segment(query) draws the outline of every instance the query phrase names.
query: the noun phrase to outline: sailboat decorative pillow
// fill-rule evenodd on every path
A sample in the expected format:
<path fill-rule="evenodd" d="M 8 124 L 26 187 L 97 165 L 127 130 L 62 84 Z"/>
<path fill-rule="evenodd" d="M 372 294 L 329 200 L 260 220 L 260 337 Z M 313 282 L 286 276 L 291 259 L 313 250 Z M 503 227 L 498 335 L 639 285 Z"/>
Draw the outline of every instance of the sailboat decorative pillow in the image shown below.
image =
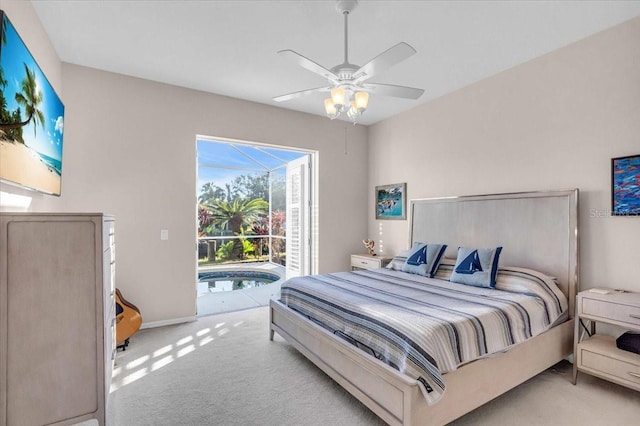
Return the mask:
<path fill-rule="evenodd" d="M 423 275 L 427 277 L 433 277 L 438 268 L 447 247 L 447 245 L 441 244 L 416 244 L 411 250 L 402 268 L 402 271 L 415 274 Z"/>
<path fill-rule="evenodd" d="M 496 283 L 496 276 L 498 268 L 499 257 L 503 247 L 491 248 L 473 248 L 459 247 L 455 266 L 450 278 L 451 283 L 452 282 L 481 287 L 495 288 Z"/>

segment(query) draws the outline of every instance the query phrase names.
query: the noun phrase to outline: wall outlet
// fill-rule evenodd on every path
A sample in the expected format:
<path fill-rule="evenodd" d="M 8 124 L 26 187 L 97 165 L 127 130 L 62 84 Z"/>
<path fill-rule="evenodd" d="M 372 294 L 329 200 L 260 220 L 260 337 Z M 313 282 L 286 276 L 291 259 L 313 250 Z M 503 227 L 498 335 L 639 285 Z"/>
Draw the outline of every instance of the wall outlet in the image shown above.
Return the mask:
<path fill-rule="evenodd" d="M 163 240 L 168 240 L 169 238 L 169 231 L 166 229 L 161 229 L 160 234 L 160 239 Z"/>

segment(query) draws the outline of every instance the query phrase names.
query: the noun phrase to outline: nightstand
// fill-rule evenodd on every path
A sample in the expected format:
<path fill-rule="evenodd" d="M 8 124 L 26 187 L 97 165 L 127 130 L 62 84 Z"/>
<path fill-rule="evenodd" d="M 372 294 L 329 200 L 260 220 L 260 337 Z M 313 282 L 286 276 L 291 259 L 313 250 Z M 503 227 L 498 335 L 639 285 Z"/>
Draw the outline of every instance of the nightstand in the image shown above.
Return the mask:
<path fill-rule="evenodd" d="M 351 270 L 373 269 L 385 267 L 392 259 L 391 257 L 386 257 L 378 255 L 374 256 L 369 254 L 351 254 Z"/>
<path fill-rule="evenodd" d="M 603 335 L 596 333 L 596 323 L 600 322 L 618 326 L 624 331 L 640 331 L 640 293 L 622 292 L 612 291 L 606 295 L 587 290 L 579 293 L 577 297 L 574 342 L 574 352 L 573 383 L 576 384 L 578 371 L 587 373 L 636 390 L 640 390 L 640 354 L 618 349 L 614 337 Z M 588 325 L 590 337 L 583 339 Z M 580 325 L 580 321 L 584 324 L 584 328 Z"/>

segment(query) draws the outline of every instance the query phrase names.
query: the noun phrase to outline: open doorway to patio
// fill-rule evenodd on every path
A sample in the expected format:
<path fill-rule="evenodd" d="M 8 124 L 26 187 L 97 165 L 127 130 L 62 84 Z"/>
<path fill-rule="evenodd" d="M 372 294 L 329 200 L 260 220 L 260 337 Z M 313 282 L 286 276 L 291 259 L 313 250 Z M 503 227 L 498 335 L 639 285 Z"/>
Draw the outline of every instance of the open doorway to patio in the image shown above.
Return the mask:
<path fill-rule="evenodd" d="M 198 136 L 197 141 L 198 167 L 197 171 L 198 231 L 197 241 L 198 255 L 198 316 L 266 305 L 270 298 L 279 297 L 279 283 L 286 277 L 312 273 L 316 271 L 314 251 L 315 219 L 312 215 L 316 191 L 313 178 L 317 156 L 311 151 L 240 141 Z"/>

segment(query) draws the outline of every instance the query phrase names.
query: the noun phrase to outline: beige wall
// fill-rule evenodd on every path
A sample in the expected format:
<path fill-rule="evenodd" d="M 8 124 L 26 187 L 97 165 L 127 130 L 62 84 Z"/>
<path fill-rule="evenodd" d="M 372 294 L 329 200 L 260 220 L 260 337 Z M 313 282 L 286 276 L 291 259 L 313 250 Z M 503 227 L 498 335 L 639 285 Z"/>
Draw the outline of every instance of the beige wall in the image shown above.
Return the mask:
<path fill-rule="evenodd" d="M 366 185 L 367 179 L 366 128 L 328 120 L 324 118 L 68 64 L 63 64 L 63 79 L 65 87 L 66 125 L 62 197 L 47 207 L 62 211 L 103 211 L 114 214 L 117 220 L 117 285 L 126 297 L 140 308 L 147 323 L 195 316 L 196 249 L 196 135 L 206 135 L 315 150 L 319 151 L 319 272 L 347 269 L 351 251 L 358 249 L 366 229 Z M 169 241 L 160 241 L 160 229 L 169 229 Z M 349 136 L 348 153 L 344 151 L 344 128 Z"/>
<path fill-rule="evenodd" d="M 580 188 L 580 235 L 581 287 L 606 286 L 640 291 L 640 282 L 634 272 L 639 260 L 640 218 L 602 217 L 610 212 L 610 158 L 640 153 L 640 17 L 633 20 L 377 124 L 369 127 L 369 186 L 407 181 L 409 198 Z M 382 240 L 387 252 L 396 252 L 406 248 L 408 242 L 407 221 L 375 221 L 372 206 L 369 211 L 369 233 Z M 373 206 L 373 192 L 370 190 L 370 205 Z"/>
<path fill-rule="evenodd" d="M 367 174 L 366 128 L 324 118 L 67 64 L 61 64 L 30 2 L 0 0 L 0 7 L 5 10 L 27 45 L 65 104 L 65 127 L 61 197 L 48 196 L 6 185 L 0 187 L 3 191 L 32 197 L 30 211 L 89 212 L 107 212 L 115 215 L 117 222 L 117 257 L 116 280 L 125 297 L 141 309 L 145 322 L 169 321 L 195 316 L 196 280 L 196 160 L 195 139 L 198 134 L 316 150 L 319 154 L 319 188 L 318 201 L 319 240 L 318 271 L 325 272 L 348 269 L 350 253 L 362 250 L 360 241 L 366 236 Z M 160 229 L 169 229 L 169 241 L 160 241 Z M 348 140 L 345 152 L 345 128 Z"/>
<path fill-rule="evenodd" d="M 117 285 L 142 311 L 147 322 L 189 317 L 195 314 L 195 134 L 199 134 L 319 150 L 319 215 L 320 229 L 319 272 L 348 269 L 348 253 L 362 250 L 360 240 L 366 236 L 380 240 L 387 254 L 404 249 L 408 238 L 406 221 L 374 221 L 373 186 L 406 181 L 410 198 L 579 187 L 581 191 L 581 287 L 606 286 L 640 290 L 640 284 L 629 275 L 638 260 L 636 242 L 640 240 L 640 219 L 599 217 L 610 208 L 610 157 L 640 153 L 640 49 L 640 18 L 619 26 L 367 128 L 329 121 L 323 118 L 76 66 L 60 63 L 29 1 L 0 0 L 0 8 L 5 10 L 65 103 L 66 113 L 62 197 L 56 198 L 2 185 L 0 189 L 33 197 L 32 211 L 104 211 L 115 214 L 118 222 Z M 170 240 L 160 242 L 160 229 L 170 229 Z M 348 133 L 348 149 L 345 155 L 344 128 Z"/>

